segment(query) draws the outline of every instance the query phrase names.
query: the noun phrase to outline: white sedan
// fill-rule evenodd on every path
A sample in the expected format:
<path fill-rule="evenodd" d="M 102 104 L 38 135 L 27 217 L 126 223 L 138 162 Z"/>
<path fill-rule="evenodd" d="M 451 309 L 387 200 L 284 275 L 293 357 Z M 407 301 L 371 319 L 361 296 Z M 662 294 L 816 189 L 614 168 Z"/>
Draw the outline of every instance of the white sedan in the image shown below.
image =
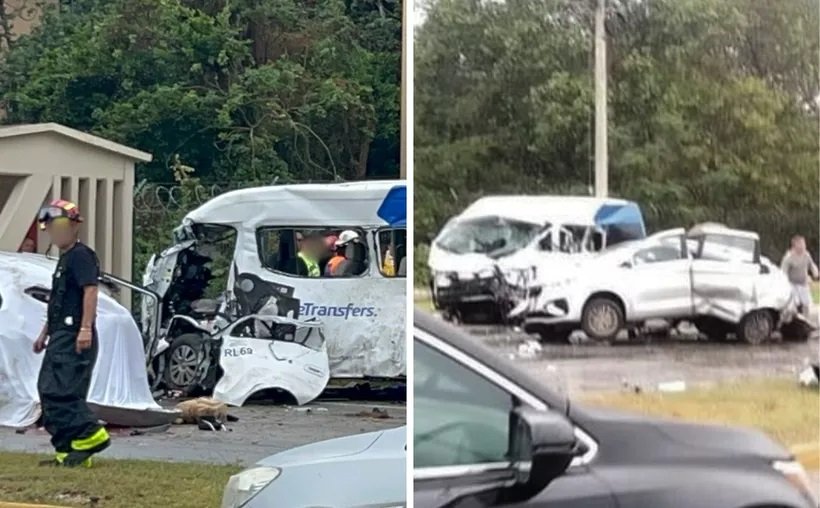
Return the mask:
<path fill-rule="evenodd" d="M 523 318 L 525 330 L 538 333 L 545 338 L 567 338 L 574 330 L 582 329 L 590 339 L 611 341 L 625 328 L 639 326 L 649 320 L 663 319 L 674 325 L 682 321 L 692 322 L 709 338 L 721 340 L 732 334 L 745 341 L 756 344 L 765 341 L 780 327 L 788 328 L 788 338 L 808 338 L 812 327 L 797 312 L 790 285 L 781 270 L 760 254 L 759 238 L 756 233 L 732 229 L 719 225 L 702 225 L 687 232 L 681 228 L 658 233 L 644 240 L 620 244 L 568 270 L 564 267 L 559 273 L 550 273 L 549 267 L 537 267 L 537 280 L 529 284 L 528 297 L 514 308 L 510 317 Z"/>

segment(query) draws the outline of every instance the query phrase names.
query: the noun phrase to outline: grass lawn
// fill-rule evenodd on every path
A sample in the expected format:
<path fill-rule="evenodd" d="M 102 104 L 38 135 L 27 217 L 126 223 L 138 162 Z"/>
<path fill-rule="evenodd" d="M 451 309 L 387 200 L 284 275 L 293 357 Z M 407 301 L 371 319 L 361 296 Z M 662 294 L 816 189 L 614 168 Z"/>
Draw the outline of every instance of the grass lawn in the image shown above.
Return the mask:
<path fill-rule="evenodd" d="M 692 389 L 681 393 L 645 393 L 639 394 L 623 392 L 598 394 L 585 397 L 587 404 L 640 412 L 647 414 L 685 419 L 690 421 L 747 426 L 760 429 L 791 449 L 808 470 L 820 470 L 820 446 L 817 442 L 817 430 L 820 426 L 820 414 L 817 407 L 820 402 L 820 391 L 798 387 L 794 379 L 774 380 L 762 379 L 716 385 L 712 387 Z"/>
<path fill-rule="evenodd" d="M 239 471 L 241 467 L 129 460 L 96 460 L 92 469 L 79 468 L 73 469 L 38 466 L 38 462 L 50 457 L 30 454 L 1 452 L 0 457 L 0 501 L 33 503 L 69 507 L 132 508 L 162 506 L 172 508 L 198 508 L 219 506 L 224 486 L 231 475 Z"/>

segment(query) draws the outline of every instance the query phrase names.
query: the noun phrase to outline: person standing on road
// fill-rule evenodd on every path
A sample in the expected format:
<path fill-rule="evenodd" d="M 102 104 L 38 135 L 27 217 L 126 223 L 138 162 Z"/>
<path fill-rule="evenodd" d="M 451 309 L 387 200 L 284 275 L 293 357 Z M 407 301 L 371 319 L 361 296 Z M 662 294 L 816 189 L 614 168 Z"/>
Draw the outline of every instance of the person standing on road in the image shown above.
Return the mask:
<path fill-rule="evenodd" d="M 805 237 L 796 234 L 791 240 L 791 246 L 788 252 L 784 256 L 781 263 L 781 269 L 787 276 L 798 304 L 798 311 L 802 314 L 808 313 L 811 307 L 812 301 L 809 276 L 814 279 L 818 279 L 820 276 L 818 269 L 806 247 Z"/>
<path fill-rule="evenodd" d="M 98 339 L 95 325 L 98 297 L 99 261 L 94 251 L 79 241 L 79 230 L 82 219 L 76 204 L 62 200 L 54 200 L 40 211 L 38 223 L 61 253 L 52 280 L 52 288 L 47 309 L 47 321 L 33 346 L 34 353 L 45 352 L 38 380 L 38 391 L 41 403 L 44 427 L 52 437 L 51 442 L 56 451 L 55 458 L 45 464 L 91 467 L 91 456 L 104 450 L 110 445 L 110 438 L 105 428 L 101 426 L 86 402 L 98 349 Z"/>

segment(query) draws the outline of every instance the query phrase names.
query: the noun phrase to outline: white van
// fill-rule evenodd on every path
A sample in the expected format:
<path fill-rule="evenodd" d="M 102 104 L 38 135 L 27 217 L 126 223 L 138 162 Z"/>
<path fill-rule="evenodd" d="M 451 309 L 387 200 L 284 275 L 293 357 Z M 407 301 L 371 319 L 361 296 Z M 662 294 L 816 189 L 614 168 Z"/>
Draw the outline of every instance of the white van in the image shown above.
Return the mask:
<path fill-rule="evenodd" d="M 431 289 L 434 305 L 447 315 L 467 313 L 477 308 L 515 302 L 499 302 L 502 282 L 524 288 L 527 282 L 521 278 L 532 277 L 532 271 L 559 267 L 563 261 L 594 252 L 624 241 L 644 238 L 646 234 L 642 213 L 636 203 L 619 199 L 567 196 L 490 196 L 479 199 L 446 224 L 432 243 L 428 263 L 431 273 Z"/>
<path fill-rule="evenodd" d="M 246 189 L 222 194 L 189 213 L 175 232 L 176 245 L 150 260 L 143 284 L 162 299 L 160 326 L 170 354 L 181 335 L 201 334 L 226 325 L 209 324 L 262 312 L 261 305 L 273 299 L 276 314 L 293 320 L 322 322 L 332 378 L 397 378 L 405 376 L 405 323 L 406 189 L 404 181 L 372 181 L 355 183 L 282 185 Z M 299 276 L 295 266 L 300 240 L 307 235 L 324 237 L 328 245 L 345 230 L 357 233 L 359 240 L 345 249 L 353 267 L 345 276 Z M 143 307 L 143 327 L 151 319 L 151 308 Z M 172 385 L 185 386 L 178 378 Z"/>

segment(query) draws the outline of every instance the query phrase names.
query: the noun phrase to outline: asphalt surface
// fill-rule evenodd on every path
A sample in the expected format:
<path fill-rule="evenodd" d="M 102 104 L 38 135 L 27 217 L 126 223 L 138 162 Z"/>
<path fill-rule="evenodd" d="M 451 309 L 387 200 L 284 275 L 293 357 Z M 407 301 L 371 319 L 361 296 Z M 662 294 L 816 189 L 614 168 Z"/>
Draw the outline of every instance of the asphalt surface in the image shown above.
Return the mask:
<path fill-rule="evenodd" d="M 112 447 L 103 453 L 104 457 L 126 459 L 149 459 L 167 461 L 249 465 L 272 454 L 294 447 L 332 438 L 366 432 L 384 430 L 404 425 L 406 421 L 405 406 L 400 404 L 338 401 L 318 401 L 301 407 L 265 405 L 250 405 L 233 409 L 229 412 L 240 419 L 236 422 L 225 424 L 231 431 L 223 432 L 201 431 L 194 425 L 176 425 L 164 432 L 131 436 L 132 429 L 112 429 Z M 24 434 L 18 434 L 12 429 L 0 428 L 0 450 L 52 454 L 48 435 L 44 430 L 30 429 Z M 386 413 L 389 418 L 378 418 Z"/>
<path fill-rule="evenodd" d="M 571 396 L 592 392 L 608 391 L 637 386 L 645 390 L 657 389 L 659 384 L 682 381 L 687 385 L 700 385 L 745 378 L 776 377 L 793 377 L 796 383 L 798 373 L 811 361 L 817 361 L 820 341 L 815 337 L 803 343 L 775 342 L 757 347 L 735 342 L 721 343 L 694 340 L 686 334 L 676 338 L 657 336 L 643 340 L 619 341 L 607 345 L 586 341 L 576 344 L 560 344 L 542 343 L 534 337 L 517 330 L 500 326 L 472 326 L 464 325 L 464 329 L 486 345 L 506 356 L 534 375 L 544 380 L 556 389 Z"/>

